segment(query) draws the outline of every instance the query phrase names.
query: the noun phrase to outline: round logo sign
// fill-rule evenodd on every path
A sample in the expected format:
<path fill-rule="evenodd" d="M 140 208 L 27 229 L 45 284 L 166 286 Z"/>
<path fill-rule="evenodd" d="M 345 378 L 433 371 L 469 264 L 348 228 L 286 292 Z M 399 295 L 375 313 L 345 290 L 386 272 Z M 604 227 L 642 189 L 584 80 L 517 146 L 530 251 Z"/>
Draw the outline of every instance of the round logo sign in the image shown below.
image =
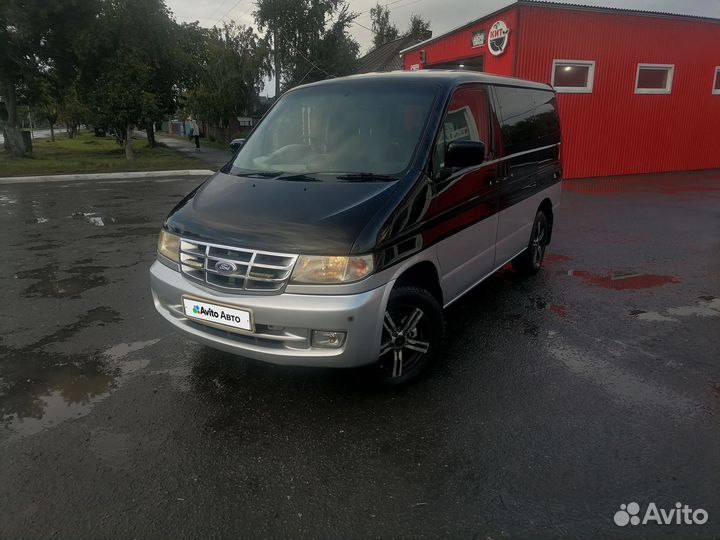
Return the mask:
<path fill-rule="evenodd" d="M 223 261 L 219 261 L 215 263 L 214 267 L 217 272 L 224 274 L 228 274 L 233 273 L 237 271 L 237 267 L 234 263 Z"/>
<path fill-rule="evenodd" d="M 509 29 L 503 20 L 499 20 L 492 25 L 489 32 L 488 39 L 489 50 L 492 55 L 498 56 L 505 52 L 508 43 Z"/>

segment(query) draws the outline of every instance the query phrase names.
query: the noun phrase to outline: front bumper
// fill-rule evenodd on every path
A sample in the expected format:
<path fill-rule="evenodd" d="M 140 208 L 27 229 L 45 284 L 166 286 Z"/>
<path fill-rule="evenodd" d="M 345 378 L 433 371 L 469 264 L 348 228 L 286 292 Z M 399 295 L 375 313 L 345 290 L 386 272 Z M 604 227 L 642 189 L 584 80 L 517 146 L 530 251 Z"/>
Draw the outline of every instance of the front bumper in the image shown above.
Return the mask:
<path fill-rule="evenodd" d="M 150 269 L 152 295 L 156 309 L 166 319 L 189 337 L 212 347 L 257 360 L 285 365 L 332 367 L 355 367 L 375 362 L 379 351 L 384 311 L 393 282 L 366 292 L 350 295 L 307 295 L 303 294 L 253 295 L 228 294 L 201 286 L 191 282 L 179 273 L 156 261 Z M 255 325 L 255 333 L 238 333 L 207 326 L 185 317 L 182 305 L 182 295 L 189 296 L 252 311 Z M 332 349 L 311 347 L 311 330 L 346 331 L 346 338 L 342 348 Z"/>

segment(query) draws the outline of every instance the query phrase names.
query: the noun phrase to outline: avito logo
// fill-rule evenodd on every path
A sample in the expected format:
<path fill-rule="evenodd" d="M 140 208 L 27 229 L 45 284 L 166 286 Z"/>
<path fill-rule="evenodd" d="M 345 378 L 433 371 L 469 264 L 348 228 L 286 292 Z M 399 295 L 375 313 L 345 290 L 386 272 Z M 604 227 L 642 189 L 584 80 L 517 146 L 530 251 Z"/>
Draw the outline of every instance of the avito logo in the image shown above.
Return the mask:
<path fill-rule="evenodd" d="M 708 514 L 706 510 L 699 508 L 694 510 L 688 505 L 677 502 L 674 508 L 667 510 L 660 508 L 653 502 L 650 502 L 641 520 L 639 513 L 641 509 L 639 504 L 635 502 L 620 505 L 620 510 L 615 513 L 614 517 L 614 521 L 617 526 L 636 525 L 652 523 L 659 525 L 702 525 L 706 523 L 708 519 Z"/>
<path fill-rule="evenodd" d="M 204 315 L 213 317 L 217 318 L 221 315 L 219 313 L 210 308 L 206 308 L 202 306 L 195 305 L 193 308 L 193 313 L 197 315 Z"/>

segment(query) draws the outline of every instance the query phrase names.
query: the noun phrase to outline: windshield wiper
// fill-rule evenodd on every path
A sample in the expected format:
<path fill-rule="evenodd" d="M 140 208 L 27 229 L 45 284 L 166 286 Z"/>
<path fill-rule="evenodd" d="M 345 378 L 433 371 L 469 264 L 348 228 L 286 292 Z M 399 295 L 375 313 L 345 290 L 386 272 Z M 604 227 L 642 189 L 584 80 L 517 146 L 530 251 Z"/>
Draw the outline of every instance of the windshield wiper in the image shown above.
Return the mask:
<path fill-rule="evenodd" d="M 288 174 L 282 173 L 273 178 L 278 180 L 297 181 L 321 181 L 320 179 L 310 175 L 319 174 L 321 173 L 306 173 Z"/>
<path fill-rule="evenodd" d="M 264 171 L 246 170 L 242 170 L 234 174 L 237 176 L 253 178 L 274 178 L 279 176 L 283 174 L 283 171 Z"/>
<path fill-rule="evenodd" d="M 358 173 L 355 173 L 339 175 L 338 174 L 337 179 L 357 182 L 374 181 L 394 181 L 398 180 L 398 177 L 393 175 L 378 174 L 370 172 L 362 172 Z"/>

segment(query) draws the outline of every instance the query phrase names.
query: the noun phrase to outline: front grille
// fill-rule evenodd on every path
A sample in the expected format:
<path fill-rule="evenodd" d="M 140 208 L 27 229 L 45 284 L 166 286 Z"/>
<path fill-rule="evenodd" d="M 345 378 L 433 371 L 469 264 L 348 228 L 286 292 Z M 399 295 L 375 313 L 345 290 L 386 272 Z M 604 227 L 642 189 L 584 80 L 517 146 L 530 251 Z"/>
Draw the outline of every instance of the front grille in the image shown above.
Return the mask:
<path fill-rule="evenodd" d="M 274 253 L 224 246 L 191 240 L 181 239 L 180 254 L 180 263 L 181 271 L 186 277 L 214 288 L 235 292 L 273 293 L 281 291 L 287 283 L 298 255 Z"/>

